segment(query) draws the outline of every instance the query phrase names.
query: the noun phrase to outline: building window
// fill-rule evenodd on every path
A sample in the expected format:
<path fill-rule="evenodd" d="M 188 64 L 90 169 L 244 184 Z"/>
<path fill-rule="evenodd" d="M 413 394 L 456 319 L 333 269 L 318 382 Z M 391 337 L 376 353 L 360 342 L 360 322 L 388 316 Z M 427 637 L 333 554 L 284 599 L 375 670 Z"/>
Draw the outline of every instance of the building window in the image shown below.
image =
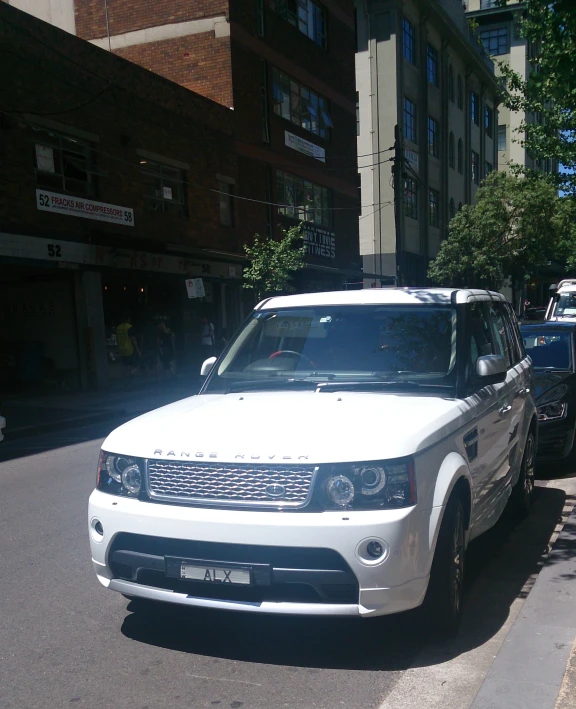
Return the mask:
<path fill-rule="evenodd" d="M 429 206 L 429 225 L 435 227 L 439 227 L 439 216 L 438 209 L 439 197 L 439 193 L 435 190 L 429 188 L 429 194 L 428 198 Z"/>
<path fill-rule="evenodd" d="M 486 161 L 485 164 L 485 176 L 488 176 L 493 170 L 493 164 L 488 161 Z"/>
<path fill-rule="evenodd" d="M 404 137 L 414 143 L 417 143 L 416 127 L 417 121 L 416 106 L 414 102 L 407 98 L 404 98 Z"/>
<path fill-rule="evenodd" d="M 316 224 L 329 230 L 332 226 L 332 195 L 331 190 L 301 178 L 282 171 L 277 171 L 277 180 L 278 204 L 286 205 L 278 208 L 279 213 L 296 220 Z"/>
<path fill-rule="evenodd" d="M 462 79 L 460 75 L 458 75 L 457 80 L 457 104 L 458 108 L 462 110 L 463 108 L 463 88 Z"/>
<path fill-rule="evenodd" d="M 449 204 L 449 214 L 450 220 L 454 218 L 456 213 L 455 202 L 453 198 L 451 198 Z"/>
<path fill-rule="evenodd" d="M 427 46 L 427 77 L 429 83 L 435 86 L 439 86 L 438 56 L 437 50 L 431 45 L 429 43 Z"/>
<path fill-rule="evenodd" d="M 505 151 L 507 148 L 507 125 L 498 125 L 498 133 L 497 137 L 498 141 L 498 151 Z"/>
<path fill-rule="evenodd" d="M 480 0 L 480 8 L 481 10 L 488 9 L 492 9 L 497 7 L 498 0 Z"/>
<path fill-rule="evenodd" d="M 406 216 L 416 220 L 418 219 L 418 201 L 416 181 L 412 178 L 405 178 L 404 183 L 404 194 L 405 214 Z"/>
<path fill-rule="evenodd" d="M 478 94 L 472 90 L 470 93 L 470 103 L 471 119 L 476 125 L 480 125 L 479 108 L 479 101 Z"/>
<path fill-rule="evenodd" d="M 494 56 L 502 55 L 508 53 L 508 36 L 506 27 L 501 28 L 481 31 L 480 34 L 480 39 L 485 50 L 489 55 Z"/>
<path fill-rule="evenodd" d="M 322 6 L 312 0 L 274 0 L 273 5 L 277 13 L 301 32 L 319 45 L 325 48 L 327 44 L 326 35 L 326 11 Z"/>
<path fill-rule="evenodd" d="M 50 190 L 89 197 L 95 196 L 95 175 L 91 147 L 87 142 L 68 136 L 55 134 L 51 132 L 39 137 L 35 145 L 35 164 L 37 183 L 40 186 Z"/>
<path fill-rule="evenodd" d="M 333 127 L 328 100 L 298 82 L 274 67 L 273 72 L 273 83 L 274 113 L 322 138 L 329 139 L 330 135 L 330 129 Z"/>
<path fill-rule="evenodd" d="M 449 167 L 455 170 L 455 138 L 453 132 L 450 132 L 449 139 Z"/>
<path fill-rule="evenodd" d="M 403 17 L 402 25 L 403 39 L 403 57 L 413 64 L 416 64 L 415 45 L 415 34 L 414 27 L 410 21 Z"/>
<path fill-rule="evenodd" d="M 148 210 L 176 214 L 182 216 L 186 214 L 185 191 L 185 178 L 183 170 L 145 159 L 140 160 L 144 182 L 146 206 Z"/>
<path fill-rule="evenodd" d="M 459 139 L 458 144 L 457 163 L 458 161 L 458 172 L 462 175 L 464 171 L 463 168 L 463 144 L 461 139 Z"/>
<path fill-rule="evenodd" d="M 234 226 L 233 195 L 233 185 L 227 182 L 220 181 L 218 185 L 219 192 L 220 218 L 220 224 L 224 226 Z"/>
<path fill-rule="evenodd" d="M 486 105 L 485 110 L 485 132 L 488 137 L 493 138 L 494 120 L 494 110 Z"/>
<path fill-rule="evenodd" d="M 452 65 L 449 65 L 448 72 L 448 94 L 450 102 L 455 102 L 455 95 L 454 74 Z"/>
<path fill-rule="evenodd" d="M 439 157 L 439 126 L 438 121 L 429 116 L 428 119 L 428 150 L 429 154 L 435 157 Z"/>
<path fill-rule="evenodd" d="M 474 183 L 478 185 L 480 180 L 479 169 L 480 165 L 479 154 L 473 150 L 471 152 L 471 178 Z"/>

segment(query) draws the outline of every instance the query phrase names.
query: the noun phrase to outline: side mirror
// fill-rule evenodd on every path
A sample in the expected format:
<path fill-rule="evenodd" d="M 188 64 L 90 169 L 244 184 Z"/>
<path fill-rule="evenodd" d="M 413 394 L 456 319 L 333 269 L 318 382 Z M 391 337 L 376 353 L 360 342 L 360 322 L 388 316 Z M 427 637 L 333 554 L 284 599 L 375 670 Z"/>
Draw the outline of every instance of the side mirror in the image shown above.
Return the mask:
<path fill-rule="evenodd" d="M 213 356 L 205 360 L 202 365 L 200 373 L 202 377 L 206 377 L 211 371 L 213 367 L 217 360 L 217 358 Z"/>
<path fill-rule="evenodd" d="M 486 355 L 478 358 L 476 364 L 476 375 L 480 378 L 483 385 L 487 385 L 505 382 L 508 367 L 506 358 L 502 355 Z"/>

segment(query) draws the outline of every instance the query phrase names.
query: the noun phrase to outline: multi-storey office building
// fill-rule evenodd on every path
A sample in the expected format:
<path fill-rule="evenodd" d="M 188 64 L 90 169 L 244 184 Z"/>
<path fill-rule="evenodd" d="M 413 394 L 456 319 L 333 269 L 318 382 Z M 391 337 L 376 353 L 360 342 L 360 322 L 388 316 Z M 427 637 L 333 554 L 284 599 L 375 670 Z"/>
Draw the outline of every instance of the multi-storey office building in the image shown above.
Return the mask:
<path fill-rule="evenodd" d="M 463 5 L 457 0 L 362 0 L 357 7 L 358 47 L 356 66 L 358 97 L 358 152 L 363 207 L 360 219 L 360 248 L 365 270 L 378 276 L 367 280 L 367 285 L 391 282 L 407 285 L 424 283 L 429 262 L 437 253 L 442 239 L 446 238 L 449 220 L 463 204 L 472 202 L 481 179 L 498 165 L 497 134 L 498 86 L 492 61 L 486 57 L 470 34 Z"/>
<path fill-rule="evenodd" d="M 174 0 L 162 3 L 139 0 L 41 0 L 32 6 L 25 0 L 8 0 L 13 4 L 38 14 L 98 46 L 119 55 L 234 110 L 235 150 L 239 160 L 237 182 L 221 184 L 221 192 L 234 196 L 234 225 L 243 240 L 249 241 L 254 234 L 278 234 L 279 227 L 304 222 L 309 266 L 300 274 L 298 288 L 324 290 L 362 281 L 358 248 L 358 185 L 355 137 L 354 0 Z"/>
<path fill-rule="evenodd" d="M 499 74 L 498 61 L 507 64 L 523 78 L 527 77 L 533 68 L 531 60 L 537 48 L 529 45 L 519 32 L 519 24 L 525 5 L 521 2 L 508 2 L 504 7 L 495 0 L 469 0 L 467 16 L 477 24 L 477 34 L 487 54 L 494 58 L 496 65 L 496 74 Z M 521 144 L 520 125 L 525 120 L 530 123 L 543 120 L 539 114 L 525 115 L 519 112 L 512 112 L 504 106 L 499 107 L 497 132 L 498 152 L 498 166 L 500 170 L 507 169 L 512 164 L 547 172 L 555 172 L 559 168 L 555 160 L 534 160 Z"/>

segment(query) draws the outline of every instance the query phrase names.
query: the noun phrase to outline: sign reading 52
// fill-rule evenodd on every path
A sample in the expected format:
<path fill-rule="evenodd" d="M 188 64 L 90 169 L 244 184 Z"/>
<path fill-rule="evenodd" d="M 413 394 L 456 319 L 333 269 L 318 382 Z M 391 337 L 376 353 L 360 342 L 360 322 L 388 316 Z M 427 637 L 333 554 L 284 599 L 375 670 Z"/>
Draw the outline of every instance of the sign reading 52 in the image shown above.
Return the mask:
<path fill-rule="evenodd" d="M 53 258 L 61 258 L 62 254 L 61 245 L 57 244 L 53 244 L 49 243 L 47 246 L 48 257 Z"/>
<path fill-rule="evenodd" d="M 50 207 L 50 196 L 44 193 L 39 193 L 38 195 L 39 205 L 43 207 Z"/>

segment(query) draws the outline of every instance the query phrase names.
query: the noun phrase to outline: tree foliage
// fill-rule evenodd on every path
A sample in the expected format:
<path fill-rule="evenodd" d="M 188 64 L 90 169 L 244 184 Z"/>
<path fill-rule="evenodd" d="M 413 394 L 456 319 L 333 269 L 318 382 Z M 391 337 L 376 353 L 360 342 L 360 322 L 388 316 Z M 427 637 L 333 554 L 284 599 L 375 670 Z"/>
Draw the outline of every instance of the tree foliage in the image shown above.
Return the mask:
<path fill-rule="evenodd" d="M 295 272 L 305 267 L 306 248 L 302 244 L 303 234 L 302 225 L 297 225 L 282 231 L 283 237 L 277 241 L 271 238 L 262 239 L 256 234 L 252 245 L 244 245 L 245 252 L 251 262 L 250 266 L 244 269 L 243 278 L 243 288 L 254 290 L 258 300 L 272 294 L 290 290 L 292 278 Z"/>
<path fill-rule="evenodd" d="M 572 242 L 573 227 L 569 222 L 576 215 L 572 198 L 560 198 L 551 179 L 536 175 L 519 177 L 502 172 L 492 172 L 477 191 L 475 204 L 465 206 L 450 222 L 449 238 L 444 241 L 436 258 L 430 265 L 428 276 L 432 281 L 442 285 L 500 288 L 509 275 L 516 283 L 535 269 L 546 265 L 552 258 L 565 259 Z"/>
<path fill-rule="evenodd" d="M 506 80 L 508 90 L 503 97 L 503 102 L 510 110 L 524 112 L 527 116 L 520 128 L 523 141 L 530 155 L 535 159 L 555 159 L 569 171 L 556 176 L 557 182 L 566 191 L 576 193 L 576 141 L 576 73 L 573 68 L 576 55 L 576 2 L 572 0 L 525 0 L 525 7 L 519 27 L 521 34 L 527 41 L 529 60 L 532 70 L 525 80 L 502 61 L 499 67 Z M 500 0 L 500 4 L 505 5 L 507 0 Z"/>

